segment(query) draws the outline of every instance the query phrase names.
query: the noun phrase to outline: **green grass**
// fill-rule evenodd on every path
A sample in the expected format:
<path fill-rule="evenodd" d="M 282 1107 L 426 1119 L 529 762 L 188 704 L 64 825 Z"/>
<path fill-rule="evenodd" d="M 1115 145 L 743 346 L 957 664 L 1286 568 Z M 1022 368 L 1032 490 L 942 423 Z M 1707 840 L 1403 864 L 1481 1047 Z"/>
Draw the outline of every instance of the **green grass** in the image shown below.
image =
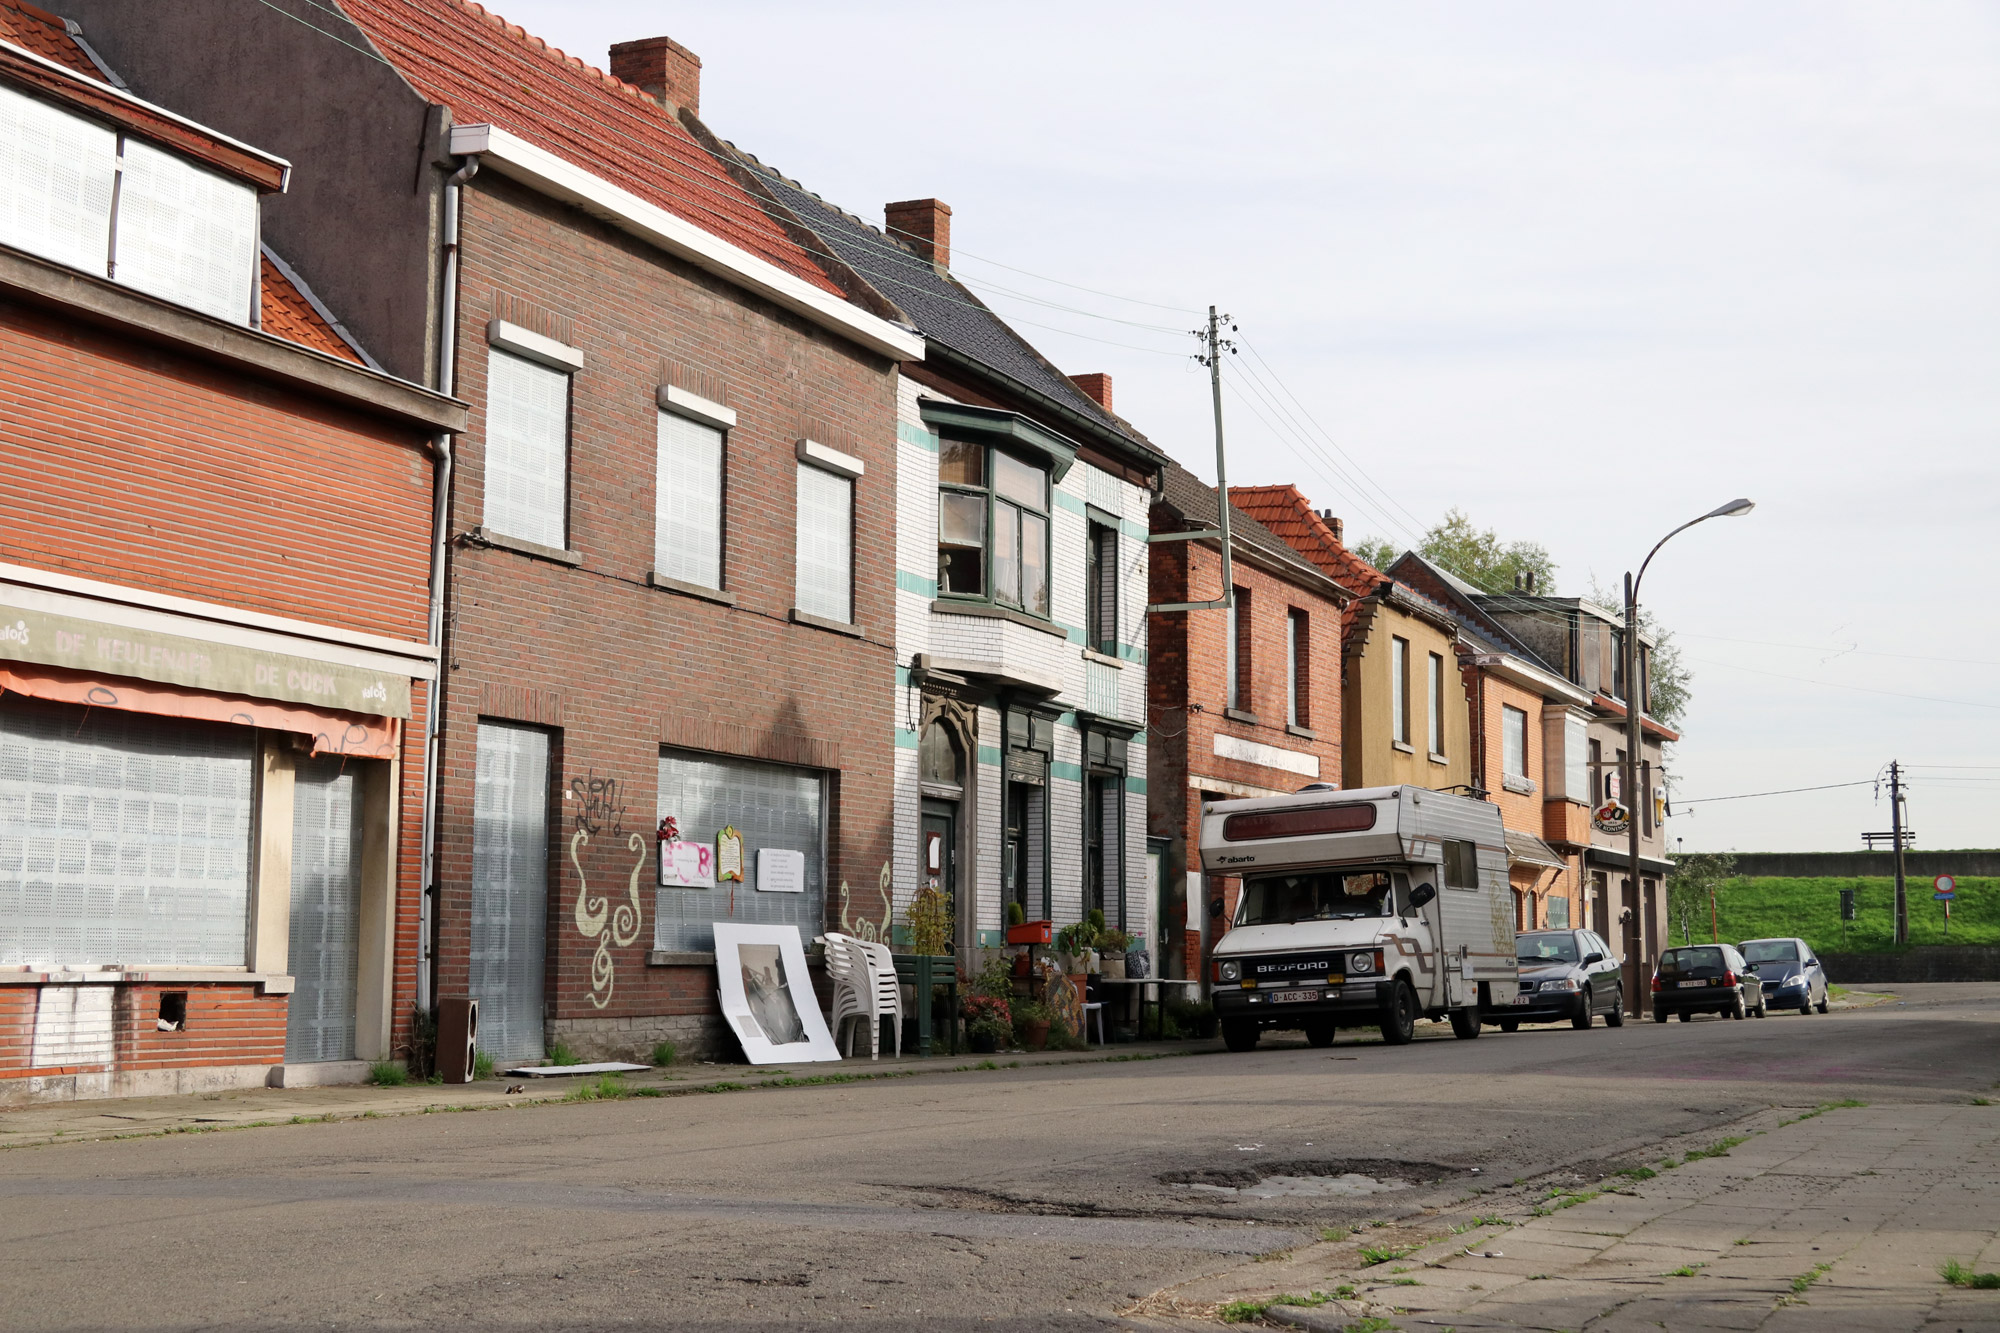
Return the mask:
<path fill-rule="evenodd" d="M 676 1063 L 678 1054 L 676 1045 L 670 1041 L 660 1041 L 653 1046 L 649 1062 L 656 1067 L 670 1066 Z"/>
<path fill-rule="evenodd" d="M 548 1055 L 550 1064 L 557 1066 L 569 1066 L 582 1063 L 581 1059 L 566 1042 L 558 1040 L 549 1048 Z"/>
<path fill-rule="evenodd" d="M 1423 1247 L 1418 1243 L 1401 1247 L 1363 1248 L 1358 1252 L 1366 1265 L 1373 1266 L 1402 1258 Z"/>
<path fill-rule="evenodd" d="M 1984 1290 L 2000 1290 L 2000 1273 L 1977 1273 L 1956 1259 L 1947 1259 L 1939 1267 L 1940 1276 L 1949 1284 L 1956 1287 Z"/>
<path fill-rule="evenodd" d="M 608 1072 L 599 1075 L 596 1079 L 585 1079 L 567 1093 L 564 1101 L 583 1101 L 617 1099 L 629 1095 L 621 1074 Z"/>
<path fill-rule="evenodd" d="M 1259 1300 L 1246 1300 L 1231 1302 L 1220 1307 L 1216 1314 L 1223 1323 L 1244 1323 L 1260 1319 L 1271 1306 L 1282 1305 L 1310 1308 L 1322 1306 L 1336 1299 L 1352 1299 L 1356 1293 L 1354 1286 L 1342 1285 L 1332 1292 L 1314 1291 L 1304 1295 L 1282 1294 Z"/>
<path fill-rule="evenodd" d="M 1791 1290 L 1795 1293 L 1802 1293 L 1832 1269 L 1830 1263 L 1820 1263 L 1794 1278 L 1791 1283 Z"/>
<path fill-rule="evenodd" d="M 403 1062 L 394 1060 L 377 1060 L 370 1065 L 369 1082 L 379 1086 L 390 1087 L 405 1086 L 409 1081 L 408 1069 Z"/>
<path fill-rule="evenodd" d="M 1691 1277 L 1696 1275 L 1700 1269 L 1707 1267 L 1706 1263 L 1696 1262 L 1684 1265 L 1663 1275 L 1669 1277 Z"/>
<path fill-rule="evenodd" d="M 1733 879 L 1719 888 L 1716 901 L 1721 939 L 1730 942 L 1777 936 L 1799 936 L 1824 953 L 1893 951 L 1894 884 L 1892 878 L 1758 877 Z M 2000 945 L 2000 878 L 1961 877 L 1947 939 L 1941 905 L 1932 901 L 1929 878 L 1912 876 L 1906 886 L 1912 944 Z M 1844 923 L 1839 918 L 1839 890 L 1856 889 L 1857 920 Z M 1706 911 L 1700 911 L 1691 942 L 1706 943 L 1710 937 Z M 1677 929 L 1670 943 L 1682 943 Z"/>
<path fill-rule="evenodd" d="M 1562 1188 L 1551 1191 L 1546 1197 L 1542 1205 L 1532 1210 L 1531 1215 L 1535 1217 L 1548 1217 L 1559 1211 L 1588 1202 L 1600 1196 L 1602 1191 L 1571 1192 Z"/>
<path fill-rule="evenodd" d="M 481 1080 L 494 1078 L 496 1070 L 496 1062 L 490 1054 L 478 1050 L 475 1054 L 474 1069 L 474 1077 Z"/>
<path fill-rule="evenodd" d="M 1731 1149 L 1747 1141 L 1748 1136 L 1731 1136 L 1720 1140 L 1706 1148 L 1691 1150 L 1684 1156 L 1682 1164 L 1703 1159 L 1727 1156 Z"/>

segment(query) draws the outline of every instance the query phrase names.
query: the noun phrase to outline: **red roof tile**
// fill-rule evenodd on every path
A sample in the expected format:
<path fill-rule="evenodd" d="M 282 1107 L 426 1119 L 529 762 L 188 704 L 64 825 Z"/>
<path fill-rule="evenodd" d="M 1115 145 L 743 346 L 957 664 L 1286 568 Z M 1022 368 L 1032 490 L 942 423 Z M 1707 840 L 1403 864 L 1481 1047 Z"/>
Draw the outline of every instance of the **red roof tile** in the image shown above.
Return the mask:
<path fill-rule="evenodd" d="M 0 39 L 21 47 L 92 79 L 103 81 L 102 73 L 70 35 L 64 22 L 59 16 L 18 0 L 0 0 Z"/>
<path fill-rule="evenodd" d="M 492 123 L 843 299 L 844 294 L 758 202 L 710 157 L 673 115 L 638 89 L 559 50 L 469 0 L 340 0 L 340 6 L 388 61 L 425 97 L 451 107 L 457 124 Z"/>
<path fill-rule="evenodd" d="M 365 364 L 357 353 L 335 331 L 308 299 L 272 262 L 267 255 L 261 258 L 261 324 L 265 332 L 357 364 Z"/>
<path fill-rule="evenodd" d="M 1387 580 L 1387 576 L 1344 546 L 1302 493 L 1292 484 L 1230 487 L 1233 506 L 1252 515 L 1333 580 L 1358 596 L 1367 596 Z"/>

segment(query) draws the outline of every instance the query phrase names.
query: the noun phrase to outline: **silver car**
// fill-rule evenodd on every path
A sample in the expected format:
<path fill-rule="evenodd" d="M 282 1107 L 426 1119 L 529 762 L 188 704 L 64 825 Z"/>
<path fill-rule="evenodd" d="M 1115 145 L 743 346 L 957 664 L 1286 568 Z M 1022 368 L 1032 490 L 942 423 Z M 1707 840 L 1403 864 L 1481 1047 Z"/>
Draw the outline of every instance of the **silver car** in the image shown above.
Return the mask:
<path fill-rule="evenodd" d="M 1744 941 L 1739 948 L 1747 963 L 1762 983 L 1766 1005 L 1779 1008 L 1796 1008 L 1801 1015 L 1829 1012 L 1828 982 L 1822 965 L 1806 942 L 1795 936 Z"/>
<path fill-rule="evenodd" d="M 1587 1029 L 1600 1012 L 1608 1026 L 1622 1026 L 1624 1016 L 1619 961 L 1607 943 L 1587 929 L 1525 931 L 1515 937 L 1519 973 L 1519 994 L 1509 1003 L 1499 1003 L 1482 1010 L 1483 1019 L 1511 1033 L 1521 1024 L 1569 1021 L 1576 1029 Z"/>

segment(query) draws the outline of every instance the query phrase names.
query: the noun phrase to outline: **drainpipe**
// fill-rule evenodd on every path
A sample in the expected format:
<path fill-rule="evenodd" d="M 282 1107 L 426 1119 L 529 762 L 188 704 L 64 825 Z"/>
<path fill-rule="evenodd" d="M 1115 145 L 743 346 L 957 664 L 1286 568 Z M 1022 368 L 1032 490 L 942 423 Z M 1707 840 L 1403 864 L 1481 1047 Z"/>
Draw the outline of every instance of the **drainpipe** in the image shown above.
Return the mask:
<path fill-rule="evenodd" d="M 435 1004 L 436 936 L 435 830 L 439 791 L 438 758 L 443 696 L 448 665 L 443 643 L 451 495 L 455 466 L 452 436 L 441 433 L 437 438 L 438 465 L 436 469 L 428 631 L 430 645 L 438 650 L 436 678 L 426 696 L 424 785 L 421 844 L 420 952 L 417 982 L 417 1007 L 430 1010 Z M 471 154 L 445 182 L 443 228 L 443 270 L 440 300 L 440 330 L 436 384 L 438 392 L 451 397 L 455 388 L 455 329 L 458 279 L 460 191 L 479 171 L 479 156 Z"/>

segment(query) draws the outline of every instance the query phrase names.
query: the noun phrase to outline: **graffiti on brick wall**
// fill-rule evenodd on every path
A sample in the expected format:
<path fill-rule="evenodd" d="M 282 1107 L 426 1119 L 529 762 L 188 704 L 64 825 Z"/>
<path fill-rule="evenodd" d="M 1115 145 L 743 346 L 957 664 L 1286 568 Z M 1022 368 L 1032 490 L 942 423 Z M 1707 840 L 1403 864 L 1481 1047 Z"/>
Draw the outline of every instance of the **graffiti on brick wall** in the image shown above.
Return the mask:
<path fill-rule="evenodd" d="M 843 879 L 840 886 L 841 905 L 840 924 L 841 932 L 869 942 L 886 942 L 890 939 L 893 908 L 891 889 L 892 875 L 890 862 L 885 861 L 878 878 L 878 890 L 883 913 L 880 926 L 865 918 L 851 924 L 849 915 L 850 895 L 848 883 Z"/>
<path fill-rule="evenodd" d="M 573 830 L 568 851 L 579 880 L 573 915 L 577 930 L 596 944 L 591 963 L 591 1004 L 600 1010 L 608 1005 L 615 987 L 615 965 L 610 949 L 628 947 L 636 941 L 644 919 L 639 884 L 647 859 L 646 840 L 636 831 L 624 834 L 624 846 L 633 856 L 628 875 L 628 901 L 613 905 L 608 894 L 591 892 L 582 854 L 595 838 L 604 837 L 607 856 L 614 854 L 626 810 L 620 799 L 621 784 L 616 778 L 600 777 L 593 772 L 572 779 L 565 797 L 572 805 Z"/>

